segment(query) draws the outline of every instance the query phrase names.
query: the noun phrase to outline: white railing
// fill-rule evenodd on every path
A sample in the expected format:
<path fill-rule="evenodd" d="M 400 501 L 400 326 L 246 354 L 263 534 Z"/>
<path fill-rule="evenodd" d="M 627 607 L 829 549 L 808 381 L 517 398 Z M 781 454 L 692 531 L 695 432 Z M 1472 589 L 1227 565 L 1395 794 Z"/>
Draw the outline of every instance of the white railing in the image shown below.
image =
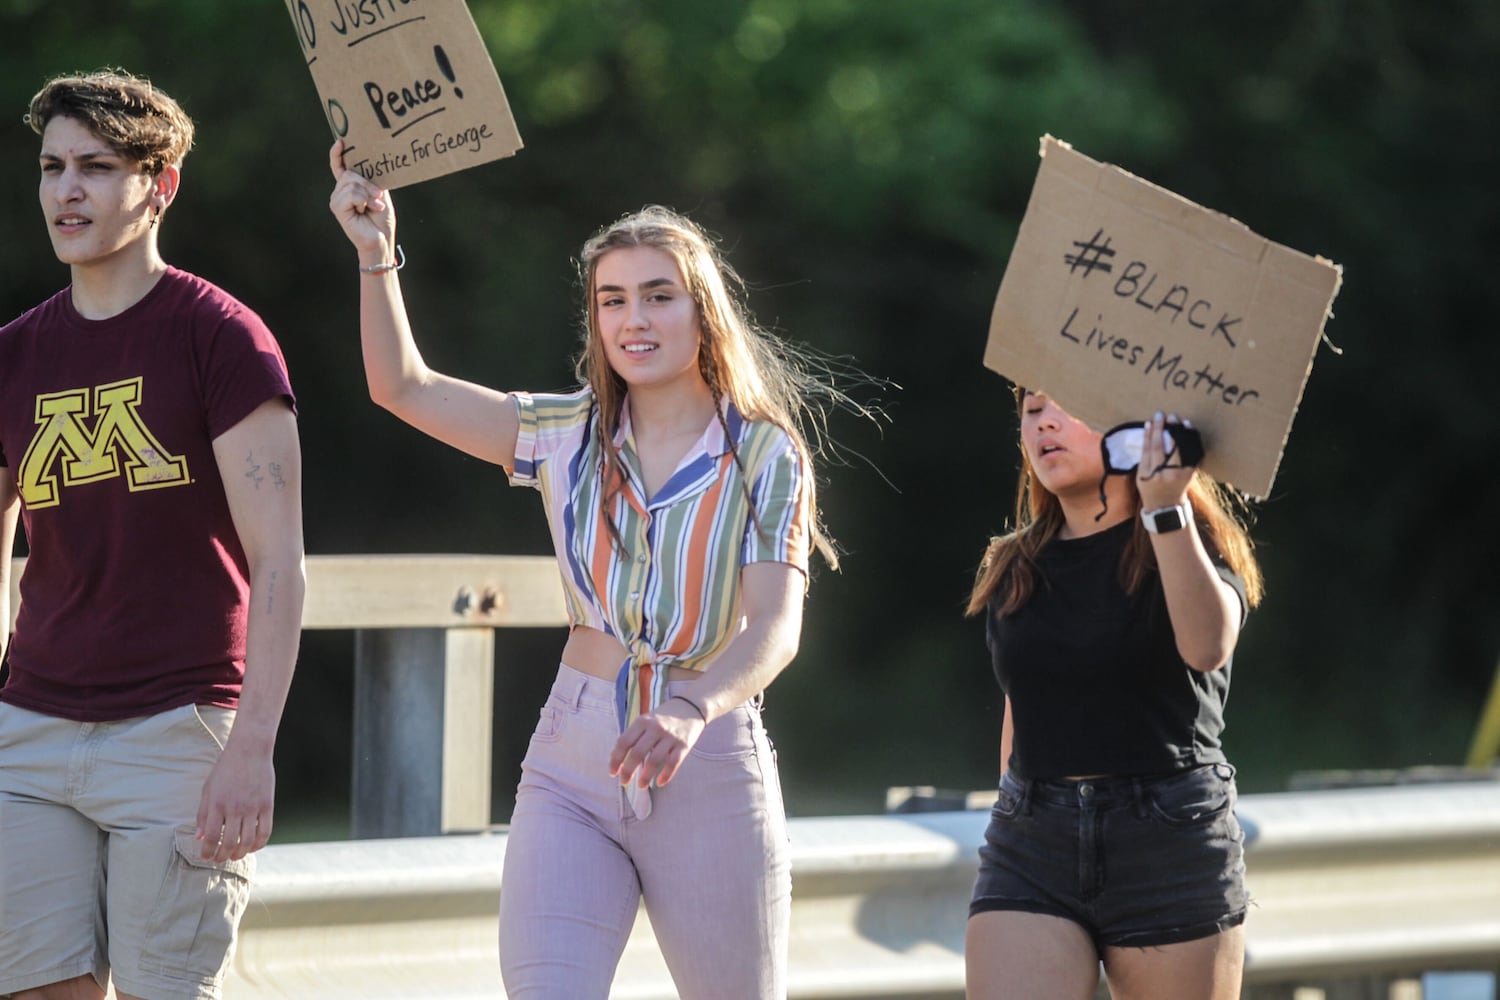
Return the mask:
<path fill-rule="evenodd" d="M 259 855 L 260 868 L 226 996 L 228 1000 L 500 997 L 496 909 L 505 839 L 503 831 L 459 835 L 488 826 L 495 627 L 564 625 L 566 619 L 554 562 L 548 558 L 484 556 L 309 556 L 305 628 L 356 631 L 353 829 L 356 836 L 398 838 L 270 847 Z M 1322 987 L 1343 1000 L 1407 1000 L 1412 977 L 1438 969 L 1500 970 L 1500 780 L 1465 783 L 1244 796 L 1241 803 L 1254 908 L 1247 924 L 1247 996 L 1262 1000 L 1316 1000 Z M 962 996 L 965 909 L 987 814 L 977 811 L 793 820 L 792 997 L 942 999 Z M 622 960 L 614 997 L 632 1000 L 675 997 L 646 920 L 640 919 Z M 15 561 L 12 588 L 25 563 Z"/>
<path fill-rule="evenodd" d="M 1307 998 L 1323 987 L 1339 997 L 1393 997 L 1392 984 L 1438 969 L 1500 970 L 1500 781 L 1244 796 L 1241 803 L 1254 908 L 1248 922 L 1247 997 Z M 498 831 L 488 834 L 286 846 L 265 849 L 225 1000 L 500 997 L 496 908 L 506 836 Z M 957 998 L 962 996 L 962 947 L 967 901 L 987 814 L 979 811 L 791 820 L 794 878 L 790 986 L 793 998 Z M 614 995 L 621 1000 L 666 1000 L 676 996 L 643 914 L 622 959 Z"/>

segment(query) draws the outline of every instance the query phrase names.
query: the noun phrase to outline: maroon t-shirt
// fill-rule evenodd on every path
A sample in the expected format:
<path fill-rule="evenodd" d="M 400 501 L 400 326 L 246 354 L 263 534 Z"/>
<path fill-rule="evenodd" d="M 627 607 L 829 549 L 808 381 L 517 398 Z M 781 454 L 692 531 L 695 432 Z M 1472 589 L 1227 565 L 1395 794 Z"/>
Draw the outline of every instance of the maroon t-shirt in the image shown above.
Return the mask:
<path fill-rule="evenodd" d="M 249 583 L 246 560 L 231 518 L 211 443 L 267 400 L 280 396 L 295 406 L 282 354 L 269 330 L 255 313 L 209 282 L 171 267 L 144 298 L 117 316 L 95 322 L 79 315 L 67 288 L 0 330 L 0 461 L 19 493 L 30 555 L 20 583 L 21 604 L 9 652 L 10 675 L 0 699 L 26 709 L 80 721 L 108 721 L 155 713 L 189 703 L 236 707 L 243 679 Z"/>

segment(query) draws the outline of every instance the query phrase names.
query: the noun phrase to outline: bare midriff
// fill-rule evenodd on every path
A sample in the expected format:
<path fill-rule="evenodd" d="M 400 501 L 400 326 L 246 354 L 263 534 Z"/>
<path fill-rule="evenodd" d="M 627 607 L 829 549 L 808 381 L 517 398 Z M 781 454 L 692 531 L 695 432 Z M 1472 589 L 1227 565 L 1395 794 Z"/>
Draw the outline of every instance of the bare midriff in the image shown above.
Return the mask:
<path fill-rule="evenodd" d="M 570 634 L 561 657 L 563 663 L 572 668 L 604 680 L 614 681 L 619 673 L 621 665 L 631 654 L 618 639 L 603 632 L 586 626 L 576 626 Z M 701 676 L 700 672 L 680 667 L 668 666 L 668 680 L 692 680 Z"/>

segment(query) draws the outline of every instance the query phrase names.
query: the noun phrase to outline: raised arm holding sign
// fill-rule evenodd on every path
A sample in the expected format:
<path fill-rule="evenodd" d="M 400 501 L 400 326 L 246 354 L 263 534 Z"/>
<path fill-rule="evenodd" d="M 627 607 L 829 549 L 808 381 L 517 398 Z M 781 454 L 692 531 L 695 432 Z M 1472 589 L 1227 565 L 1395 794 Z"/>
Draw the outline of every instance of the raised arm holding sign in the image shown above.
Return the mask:
<path fill-rule="evenodd" d="M 966 950 L 968 997 L 981 1000 L 1018 996 L 1092 997 L 1102 962 L 1115 998 L 1135 1000 L 1171 995 L 1238 1000 L 1243 962 L 1247 896 L 1234 776 L 1221 742 L 1231 665 L 1241 626 L 1263 590 L 1250 539 L 1219 479 L 1260 497 L 1268 493 L 1341 272 L 1335 265 L 1272 244 L 1231 220 L 1082 155 L 1047 137 L 1038 178 L 995 304 L 985 362 L 1015 382 L 1023 451 L 1013 530 L 989 542 L 967 611 L 984 617 L 995 674 L 1003 692 L 1002 775 L 971 904 Z"/>
<path fill-rule="evenodd" d="M 1245 615 L 1260 599 L 1260 578 L 1247 536 L 1210 477 L 1169 458 L 1161 413 L 1144 422 L 1136 466 L 1124 475 L 1107 475 L 1102 436 L 1042 392 L 1016 390 L 1023 453 L 1014 532 L 991 540 L 971 595 L 969 614 L 983 616 L 995 675 L 1003 692 L 1002 775 L 971 904 L 965 952 L 970 1000 L 1023 996 L 1093 997 L 1102 959 L 1113 995 L 1125 1000 L 1175 996 L 1238 1000 L 1247 906 L 1241 838 L 1233 810 L 1237 789 L 1220 741 L 1233 654 Z"/>
<path fill-rule="evenodd" d="M 345 164 L 341 145 L 330 151 L 335 188 L 329 205 L 359 255 L 361 335 L 368 388 L 375 402 L 437 439 L 505 469 L 513 484 L 538 489 L 551 528 L 572 623 L 553 690 L 525 760 L 505 857 L 500 918 L 501 971 L 510 996 L 604 997 L 643 896 L 674 980 L 685 997 L 784 998 L 791 881 L 781 792 L 756 698 L 796 654 L 811 549 L 838 563 L 818 519 L 812 459 L 798 420 L 818 384 L 785 346 L 768 343 L 729 289 L 733 277 L 702 230 L 665 208 L 647 208 L 601 230 L 582 249 L 586 320 L 578 388 L 563 394 L 506 393 L 431 370 L 418 350 L 401 296 L 392 194 Z"/>
<path fill-rule="evenodd" d="M 1269 242 L 1240 224 L 1113 167 L 1092 160 L 1046 136 L 1036 183 L 995 303 L 984 363 L 1020 385 L 1045 390 L 1098 430 L 1163 409 L 1192 419 L 1204 434 L 1206 471 L 1256 497 L 1268 495 L 1342 273 L 1336 265 Z"/>

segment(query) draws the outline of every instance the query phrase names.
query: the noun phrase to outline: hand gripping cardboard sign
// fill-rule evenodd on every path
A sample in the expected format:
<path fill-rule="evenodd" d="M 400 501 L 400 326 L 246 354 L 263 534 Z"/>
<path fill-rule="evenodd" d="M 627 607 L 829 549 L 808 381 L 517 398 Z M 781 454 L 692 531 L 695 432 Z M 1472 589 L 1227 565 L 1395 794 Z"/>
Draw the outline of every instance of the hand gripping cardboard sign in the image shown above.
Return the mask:
<path fill-rule="evenodd" d="M 1190 419 L 1204 436 L 1204 470 L 1256 498 L 1269 494 L 1342 273 L 1337 264 L 1270 242 L 1239 223 L 1114 167 L 1090 159 L 1048 135 L 1041 140 L 1041 165 L 993 310 L 984 364 L 1023 386 L 1049 393 L 1070 413 L 1100 430 L 1162 410 Z"/>
<path fill-rule="evenodd" d="M 345 140 L 345 164 L 388 189 L 405 186 L 509 156 L 522 147 L 501 83 L 464 0 L 285 0 L 334 136 Z"/>

